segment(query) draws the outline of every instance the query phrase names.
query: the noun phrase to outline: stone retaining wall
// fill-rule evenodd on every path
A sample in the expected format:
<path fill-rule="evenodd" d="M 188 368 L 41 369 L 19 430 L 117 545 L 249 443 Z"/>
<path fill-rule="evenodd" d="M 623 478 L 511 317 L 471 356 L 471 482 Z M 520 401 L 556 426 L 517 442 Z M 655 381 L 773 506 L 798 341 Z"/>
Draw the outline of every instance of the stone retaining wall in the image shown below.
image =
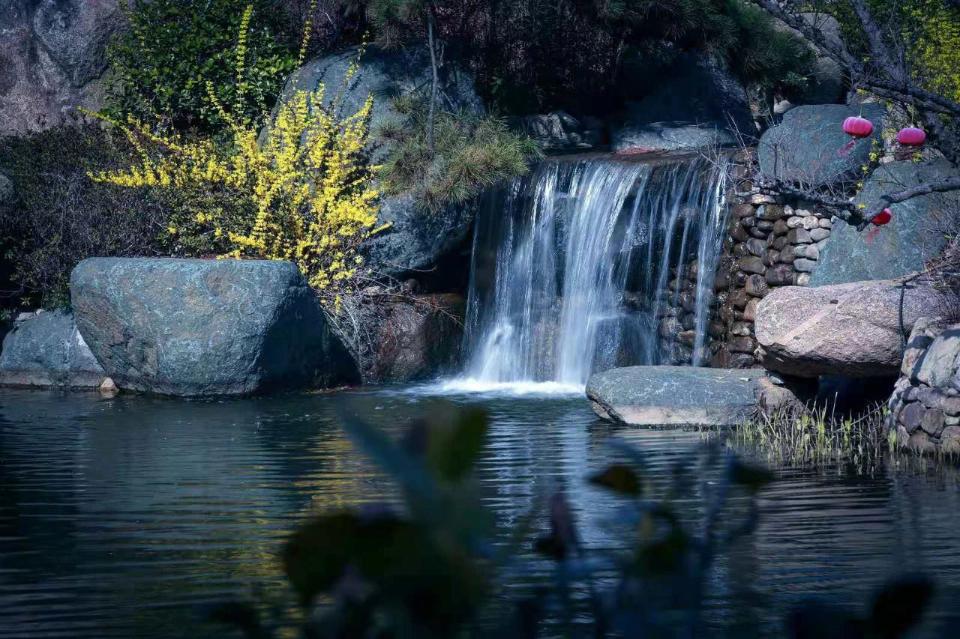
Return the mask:
<path fill-rule="evenodd" d="M 960 364 L 960 323 L 944 327 L 929 319 L 922 319 L 916 322 L 907 344 L 901 369 L 901 376 L 889 401 L 889 414 L 884 425 L 888 434 L 899 446 L 925 452 L 960 453 Z"/>
<path fill-rule="evenodd" d="M 807 286 L 834 225 L 830 214 L 813 205 L 785 197 L 767 195 L 756 192 L 749 180 L 754 159 L 752 152 L 740 152 L 732 165 L 728 193 L 728 231 L 715 277 L 710 320 L 708 324 L 709 344 L 701 360 L 719 368 L 750 368 L 760 365 L 754 329 L 754 323 L 757 305 L 772 289 L 783 286 Z M 695 298 L 698 263 L 694 260 L 684 269 L 673 273 L 668 295 L 679 302 L 668 308 L 660 319 L 659 332 L 662 349 L 669 349 L 672 364 L 687 364 L 692 362 L 694 333 L 692 303 Z"/>

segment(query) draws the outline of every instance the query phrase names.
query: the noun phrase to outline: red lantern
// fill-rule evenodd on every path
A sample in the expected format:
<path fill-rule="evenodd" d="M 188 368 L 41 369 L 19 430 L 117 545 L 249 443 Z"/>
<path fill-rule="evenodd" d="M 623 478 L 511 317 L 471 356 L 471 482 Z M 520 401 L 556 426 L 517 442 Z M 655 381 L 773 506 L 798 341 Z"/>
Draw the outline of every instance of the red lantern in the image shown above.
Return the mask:
<path fill-rule="evenodd" d="M 914 127 L 907 127 L 900 130 L 897 135 L 897 142 L 904 146 L 918 147 L 923 145 L 926 140 L 926 134 L 922 129 Z"/>
<path fill-rule="evenodd" d="M 857 116 L 853 116 L 845 119 L 843 123 L 843 131 L 847 134 L 855 138 L 865 138 L 871 135 L 874 129 L 873 123 L 864 118 Z"/>
<path fill-rule="evenodd" d="M 871 221 L 874 225 L 879 226 L 885 225 L 889 223 L 892 219 L 892 213 L 889 208 L 885 208 L 879 213 L 875 215 Z"/>

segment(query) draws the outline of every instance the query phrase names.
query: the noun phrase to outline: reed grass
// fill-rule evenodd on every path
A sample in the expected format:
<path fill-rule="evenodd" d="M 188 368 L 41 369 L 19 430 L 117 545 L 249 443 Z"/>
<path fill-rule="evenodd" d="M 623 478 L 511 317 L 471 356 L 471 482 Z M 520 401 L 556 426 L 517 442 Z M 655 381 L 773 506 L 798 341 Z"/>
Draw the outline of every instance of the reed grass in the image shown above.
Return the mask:
<path fill-rule="evenodd" d="M 870 472 L 894 446 L 883 431 L 883 422 L 887 409 L 882 405 L 877 405 L 856 416 L 841 415 L 824 406 L 811 408 L 794 406 L 783 407 L 768 413 L 758 411 L 753 417 L 739 426 L 730 440 L 734 446 L 753 450 L 769 463 L 779 466 L 807 466 L 820 467 L 836 465 L 852 465 L 861 472 Z"/>

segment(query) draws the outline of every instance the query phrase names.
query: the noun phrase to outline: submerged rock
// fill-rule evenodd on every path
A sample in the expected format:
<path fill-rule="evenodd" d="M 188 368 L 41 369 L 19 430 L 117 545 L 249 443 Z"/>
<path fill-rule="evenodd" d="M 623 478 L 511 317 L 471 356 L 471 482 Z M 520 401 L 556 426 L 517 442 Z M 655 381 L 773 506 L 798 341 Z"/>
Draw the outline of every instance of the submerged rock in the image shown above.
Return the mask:
<path fill-rule="evenodd" d="M 894 280 L 860 282 L 812 288 L 793 286 L 775 289 L 758 304 L 755 328 L 756 337 L 763 351 L 762 360 L 766 368 L 797 377 L 816 377 L 822 375 L 842 375 L 852 377 L 880 377 L 897 375 L 903 354 L 903 343 L 917 319 L 936 310 L 939 303 L 938 294 L 927 285 L 909 285 L 903 295 L 902 329 L 900 313 L 901 285 Z"/>
<path fill-rule="evenodd" d="M 855 106 L 827 104 L 796 107 L 785 114 L 780 125 L 767 130 L 761 138 L 758 147 L 759 170 L 766 177 L 811 187 L 819 187 L 855 180 L 864 165 L 869 165 L 873 141 L 879 142 L 885 111 L 880 104 L 866 104 Z M 861 115 L 874 123 L 874 132 L 870 137 L 858 140 L 850 137 L 842 131 L 842 123 L 847 117 Z"/>
<path fill-rule="evenodd" d="M 3 349 L 0 355 L 0 384 L 11 386 L 44 387 L 97 388 L 107 375 L 91 352 L 77 328 L 73 315 L 65 311 L 41 311 L 21 316 L 3 340 Z"/>
<path fill-rule="evenodd" d="M 817 286 L 873 279 L 887 279 L 899 277 L 923 269 L 926 262 L 937 255 L 945 244 L 945 233 L 949 231 L 956 211 L 960 209 L 960 192 L 955 191 L 918 197 L 891 206 L 893 221 L 882 227 L 874 227 L 862 232 L 843 222 L 834 225 L 832 234 L 825 243 L 817 266 L 812 275 L 811 286 Z M 956 176 L 958 172 L 945 159 L 920 164 L 910 161 L 895 162 L 879 167 L 867 180 L 856 201 L 870 207 L 875 206 L 882 195 Z"/>
<path fill-rule="evenodd" d="M 586 392 L 594 411 L 604 419 L 637 426 L 683 425 L 700 426 L 735 426 L 748 418 L 757 407 L 765 388 L 760 382 L 767 374 L 761 370 L 734 370 L 676 366 L 636 366 L 614 369 L 593 375 L 588 382 Z"/>
<path fill-rule="evenodd" d="M 79 330 L 111 378 L 122 389 L 177 396 L 235 395 L 286 389 L 334 385 L 356 381 L 358 374 L 345 348 L 333 334 L 316 297 L 294 264 L 280 261 L 194 260 L 143 258 L 94 258 L 82 261 L 71 274 L 71 297 Z"/>

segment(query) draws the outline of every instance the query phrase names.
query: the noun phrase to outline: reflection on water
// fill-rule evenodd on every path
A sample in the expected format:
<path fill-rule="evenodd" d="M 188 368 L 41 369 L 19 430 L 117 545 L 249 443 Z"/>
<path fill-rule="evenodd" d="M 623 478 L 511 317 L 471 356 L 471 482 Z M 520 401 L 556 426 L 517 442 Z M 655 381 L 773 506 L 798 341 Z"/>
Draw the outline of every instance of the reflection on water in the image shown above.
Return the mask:
<path fill-rule="evenodd" d="M 480 469 L 486 502 L 506 527 L 523 517 L 553 488 L 564 486 L 575 509 L 586 544 L 600 549 L 620 546 L 617 501 L 584 483 L 583 476 L 610 458 L 605 442 L 612 434 L 629 440 L 648 452 L 654 477 L 700 442 L 700 434 L 616 429 L 597 421 L 582 398 L 465 396 L 440 399 L 421 392 L 394 390 L 203 402 L 190 402 L 123 396 L 108 401 L 89 394 L 0 391 L 0 637 L 179 637 L 222 636 L 222 630 L 199 622 L 202 604 L 260 589 L 263 598 L 288 601 L 276 553 L 285 536 L 313 511 L 391 498 L 392 487 L 357 456 L 337 426 L 338 414 L 357 414 L 395 433 L 406 418 L 443 409 L 449 403 L 481 403 L 492 412 L 493 428 Z M 788 473 L 763 494 L 760 529 L 717 565 L 711 580 L 711 620 L 719 631 L 761 621 L 769 634 L 777 634 L 779 616 L 790 605 L 814 596 L 835 603 L 863 604 L 874 585 L 905 570 L 927 570 L 938 582 L 937 612 L 942 618 L 960 598 L 960 496 L 953 471 L 927 475 L 897 474 L 861 479 Z"/>

